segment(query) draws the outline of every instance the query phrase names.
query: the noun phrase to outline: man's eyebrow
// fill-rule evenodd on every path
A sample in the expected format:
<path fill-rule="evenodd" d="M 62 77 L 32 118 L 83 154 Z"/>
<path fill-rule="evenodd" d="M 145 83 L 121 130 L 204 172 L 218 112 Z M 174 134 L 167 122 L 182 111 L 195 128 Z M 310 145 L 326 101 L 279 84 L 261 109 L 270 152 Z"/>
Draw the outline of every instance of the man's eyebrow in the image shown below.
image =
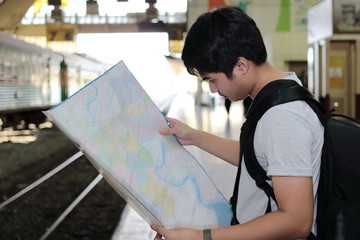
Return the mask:
<path fill-rule="evenodd" d="M 212 78 L 205 76 L 203 77 L 201 77 L 203 81 L 208 81 Z"/>

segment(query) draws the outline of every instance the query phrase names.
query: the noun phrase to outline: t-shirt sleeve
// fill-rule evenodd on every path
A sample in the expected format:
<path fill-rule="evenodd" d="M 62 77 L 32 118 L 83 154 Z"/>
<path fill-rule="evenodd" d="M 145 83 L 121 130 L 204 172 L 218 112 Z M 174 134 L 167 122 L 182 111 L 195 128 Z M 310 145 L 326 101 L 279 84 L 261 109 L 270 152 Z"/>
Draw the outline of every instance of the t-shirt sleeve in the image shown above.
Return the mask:
<path fill-rule="evenodd" d="M 265 113 L 258 123 L 258 126 L 255 134 L 258 140 L 257 151 L 257 157 L 267 159 L 267 172 L 268 176 L 312 176 L 313 172 L 312 171 L 311 154 L 312 134 L 310 125 L 302 115 L 295 112 L 284 109 L 282 105 L 278 105 Z"/>

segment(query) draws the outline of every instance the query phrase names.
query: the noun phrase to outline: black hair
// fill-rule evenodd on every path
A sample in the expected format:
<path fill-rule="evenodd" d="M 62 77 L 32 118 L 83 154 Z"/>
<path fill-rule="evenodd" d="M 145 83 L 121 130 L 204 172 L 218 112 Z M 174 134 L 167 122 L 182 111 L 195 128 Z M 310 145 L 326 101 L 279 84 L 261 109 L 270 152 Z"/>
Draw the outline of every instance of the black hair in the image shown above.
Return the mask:
<path fill-rule="evenodd" d="M 190 74 L 198 76 L 207 73 L 225 73 L 227 77 L 231 78 L 233 69 L 237 62 L 239 57 L 243 57 L 253 62 L 257 65 L 261 65 L 267 60 L 267 54 L 264 42 L 260 32 L 254 20 L 237 7 L 224 7 L 200 15 L 187 34 L 182 54 L 182 59 L 187 70 Z"/>

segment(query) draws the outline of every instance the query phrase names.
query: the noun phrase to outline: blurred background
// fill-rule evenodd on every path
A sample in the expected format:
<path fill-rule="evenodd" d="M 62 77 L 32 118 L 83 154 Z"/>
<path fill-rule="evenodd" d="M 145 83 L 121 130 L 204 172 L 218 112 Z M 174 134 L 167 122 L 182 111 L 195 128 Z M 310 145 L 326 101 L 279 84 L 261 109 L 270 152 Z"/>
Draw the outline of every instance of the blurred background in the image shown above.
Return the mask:
<path fill-rule="evenodd" d="M 238 6 L 254 19 L 262 33 L 268 52 L 268 60 L 279 70 L 296 72 L 303 83 L 328 110 L 336 106 L 337 112 L 360 119 L 360 0 L 354 0 L 36 0 L 0 0 L 0 239 L 46 239 L 148 239 L 152 233 L 136 214 L 128 210 L 123 214 L 126 203 L 104 180 L 100 181 L 66 218 L 62 218 L 58 226 L 50 227 L 98 173 L 83 156 L 43 183 L 27 188 L 33 183 L 73 156 L 78 150 L 41 112 L 55 106 L 101 75 L 120 61 L 124 61 L 162 113 L 171 117 L 176 117 L 194 127 L 236 140 L 248 105 L 241 102 L 231 103 L 216 94 L 210 93 L 207 84 L 187 73 L 180 58 L 183 45 L 188 30 L 199 15 L 214 8 L 225 6 Z M 201 161 L 206 160 L 203 164 L 225 196 L 229 197 L 235 169 L 221 163 L 197 149 L 188 148 Z M 215 174 L 220 169 L 229 173 L 225 179 Z M 16 198 L 11 198 L 20 192 Z"/>

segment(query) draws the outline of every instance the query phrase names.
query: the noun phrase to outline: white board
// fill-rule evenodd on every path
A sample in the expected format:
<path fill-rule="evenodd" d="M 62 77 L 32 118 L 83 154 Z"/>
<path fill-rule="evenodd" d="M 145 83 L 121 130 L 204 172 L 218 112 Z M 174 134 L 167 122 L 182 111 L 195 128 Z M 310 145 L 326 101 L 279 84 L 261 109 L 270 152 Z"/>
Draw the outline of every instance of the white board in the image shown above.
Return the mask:
<path fill-rule="evenodd" d="M 229 226 L 231 217 L 230 205 L 214 184 L 198 161 L 182 146 L 178 142 L 174 136 L 164 136 L 158 133 L 159 128 L 168 127 L 167 121 L 158 108 L 149 97 L 122 61 L 60 104 L 45 112 L 45 115 L 53 121 L 78 147 L 117 192 L 149 223 L 157 223 L 167 228 L 180 227 L 190 227 L 199 229 Z"/>

